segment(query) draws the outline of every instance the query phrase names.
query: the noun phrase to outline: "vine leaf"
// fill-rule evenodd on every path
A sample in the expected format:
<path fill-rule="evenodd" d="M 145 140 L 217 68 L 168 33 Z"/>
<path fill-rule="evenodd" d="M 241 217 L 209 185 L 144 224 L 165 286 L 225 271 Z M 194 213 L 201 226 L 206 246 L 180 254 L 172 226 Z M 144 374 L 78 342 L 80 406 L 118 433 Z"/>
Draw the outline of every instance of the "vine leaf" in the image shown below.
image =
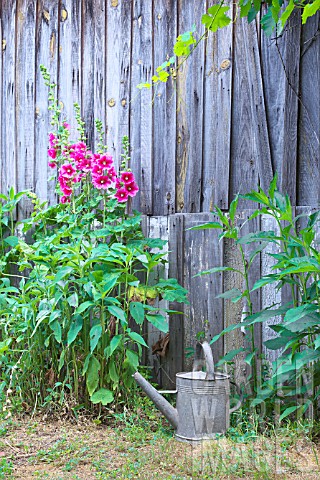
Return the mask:
<path fill-rule="evenodd" d="M 230 6 L 226 6 L 222 7 L 220 3 L 219 5 L 212 6 L 208 9 L 208 13 L 203 15 L 201 21 L 206 27 L 209 31 L 216 32 L 220 28 L 222 28 L 230 24 L 231 20 L 232 19 L 225 14 L 230 10 Z"/>
<path fill-rule="evenodd" d="M 303 10 L 302 17 L 302 24 L 305 24 L 308 18 L 316 14 L 317 11 L 320 10 L 320 0 L 315 0 L 314 2 L 306 5 Z"/>

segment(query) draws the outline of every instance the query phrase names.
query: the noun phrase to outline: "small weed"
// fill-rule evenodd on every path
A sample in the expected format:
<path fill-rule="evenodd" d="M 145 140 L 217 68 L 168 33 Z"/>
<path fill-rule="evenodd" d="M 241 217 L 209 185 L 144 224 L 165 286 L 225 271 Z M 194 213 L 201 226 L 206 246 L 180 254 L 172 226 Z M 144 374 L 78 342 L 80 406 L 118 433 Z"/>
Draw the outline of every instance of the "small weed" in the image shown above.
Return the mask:
<path fill-rule="evenodd" d="M 4 458 L 0 460 L 0 479 L 6 479 L 11 478 L 11 475 L 13 471 L 13 463 L 5 458 Z"/>

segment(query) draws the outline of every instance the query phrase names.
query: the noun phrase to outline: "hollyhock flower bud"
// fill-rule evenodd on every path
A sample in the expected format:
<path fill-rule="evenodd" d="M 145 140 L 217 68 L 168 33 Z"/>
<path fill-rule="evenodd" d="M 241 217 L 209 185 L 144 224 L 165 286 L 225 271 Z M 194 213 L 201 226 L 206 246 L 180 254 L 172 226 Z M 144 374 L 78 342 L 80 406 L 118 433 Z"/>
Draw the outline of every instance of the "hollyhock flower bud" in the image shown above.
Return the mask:
<path fill-rule="evenodd" d="M 139 187 L 138 186 L 135 182 L 130 182 L 132 183 L 125 184 L 124 187 L 126 191 L 127 191 L 129 196 L 134 197 L 137 193 L 139 191 Z"/>
<path fill-rule="evenodd" d="M 107 189 L 111 183 L 111 182 L 108 176 L 103 175 L 101 176 L 95 176 L 92 181 L 93 185 L 98 189 Z"/>
<path fill-rule="evenodd" d="M 70 203 L 71 201 L 70 197 L 64 195 L 64 197 L 63 195 L 60 199 L 60 203 L 64 204 L 66 203 Z"/>
<path fill-rule="evenodd" d="M 54 133 L 50 133 L 49 136 L 49 143 L 51 148 L 56 146 L 55 145 L 57 144 L 58 140 L 55 134 Z"/>
<path fill-rule="evenodd" d="M 70 124 L 66 123 L 68 122 L 63 122 L 63 127 L 68 130 L 70 130 Z"/>
<path fill-rule="evenodd" d="M 134 174 L 131 172 L 123 172 L 121 175 L 121 181 L 125 184 L 134 182 L 135 178 L 134 179 Z"/>
<path fill-rule="evenodd" d="M 67 178 L 71 179 L 74 175 L 76 172 L 76 171 L 72 165 L 73 164 L 65 164 L 61 166 L 60 171 L 60 175 Z"/>
<path fill-rule="evenodd" d="M 53 162 L 48 162 L 48 166 L 53 169 L 54 168 L 58 165 L 57 164 Z"/>
<path fill-rule="evenodd" d="M 50 148 L 49 150 L 48 148 L 48 156 L 52 158 L 53 159 L 55 159 L 57 155 L 57 153 L 55 149 L 54 148 Z"/>
<path fill-rule="evenodd" d="M 128 199 L 128 193 L 126 189 L 125 188 L 122 188 L 118 189 L 115 195 L 114 195 L 117 199 L 119 203 L 122 203 L 127 201 Z"/>

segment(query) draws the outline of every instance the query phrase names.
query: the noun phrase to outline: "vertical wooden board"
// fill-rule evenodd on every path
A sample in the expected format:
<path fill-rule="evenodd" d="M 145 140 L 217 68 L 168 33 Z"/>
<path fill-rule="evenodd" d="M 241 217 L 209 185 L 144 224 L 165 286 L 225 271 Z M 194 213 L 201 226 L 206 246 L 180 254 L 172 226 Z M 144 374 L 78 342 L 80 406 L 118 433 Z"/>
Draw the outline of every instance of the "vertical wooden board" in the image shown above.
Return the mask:
<path fill-rule="evenodd" d="M 175 212 L 175 174 L 176 152 L 176 91 L 174 81 L 170 79 L 166 84 L 162 84 L 157 87 L 154 92 L 154 100 L 153 111 L 154 115 L 153 130 L 153 215 L 168 215 Z M 153 48 L 154 64 L 154 70 L 166 60 L 173 55 L 173 47 L 174 41 L 177 36 L 177 3 L 169 0 L 160 0 L 155 3 L 153 15 L 154 33 L 154 44 Z"/>
<path fill-rule="evenodd" d="M 281 59 L 285 53 L 286 43 L 285 36 L 281 36 L 276 39 L 269 37 L 261 30 L 261 47 L 260 51 L 261 57 L 261 65 L 263 80 L 263 85 L 265 96 L 265 104 L 270 146 L 274 172 L 278 172 L 279 184 L 281 184 L 282 168 L 282 161 L 285 138 L 283 130 L 284 126 L 285 94 L 285 84 L 286 80 L 285 73 Z M 267 13 L 267 7 L 262 6 L 263 13 Z"/>
<path fill-rule="evenodd" d="M 35 43 L 36 13 L 35 2 L 32 0 L 19 0 L 17 3 L 17 21 L 16 25 L 17 29 L 16 52 L 16 101 L 17 142 L 16 140 L 18 173 L 17 180 L 17 190 L 20 191 L 26 189 L 34 190 L 35 173 L 34 168 L 35 145 L 34 141 L 35 121 Z M 18 217 L 29 216 L 33 208 L 30 200 L 24 197 L 18 207 Z"/>
<path fill-rule="evenodd" d="M 148 3 L 141 0 L 135 0 L 133 4 L 132 33 L 132 59 L 130 111 L 130 129 L 131 153 L 131 167 L 136 176 L 137 181 L 140 189 L 138 195 L 134 198 L 133 203 L 134 208 L 137 208 L 145 214 L 153 214 L 152 186 L 153 168 L 153 150 L 152 129 L 153 108 L 152 107 L 152 91 L 147 89 L 137 90 L 137 84 L 151 81 L 153 65 L 152 60 L 153 55 L 152 50 L 153 45 L 152 34 L 152 18 L 153 12 L 151 6 L 151 2 Z"/>
<path fill-rule="evenodd" d="M 105 0 L 95 0 L 94 3 L 94 119 L 101 120 L 106 128 L 105 122 L 106 111 L 105 86 L 106 82 L 105 75 L 106 49 L 106 11 Z M 95 128 L 94 132 L 95 148 L 97 143 L 97 133 Z"/>
<path fill-rule="evenodd" d="M 167 354 L 162 361 L 162 384 L 164 388 L 175 388 L 175 374 L 185 370 L 185 352 L 184 343 L 185 325 L 187 321 L 184 315 L 185 305 L 180 303 L 171 303 L 170 308 L 183 314 L 170 314 L 169 329 L 170 340 Z M 169 271 L 168 273 L 170 278 L 176 278 L 181 285 L 184 285 L 184 262 L 185 258 L 184 251 L 184 215 L 180 214 L 176 214 L 168 216 L 169 226 Z"/>
<path fill-rule="evenodd" d="M 193 213 L 200 212 L 201 204 L 202 166 L 203 118 L 203 74 L 205 65 L 204 42 L 201 42 L 188 60 L 180 67 L 177 77 L 177 129 L 176 190 L 176 212 L 182 212 Z M 206 9 L 206 0 L 178 0 L 178 32 L 183 32 L 191 30 L 194 23 L 197 31 L 202 31 L 201 18 Z"/>
<path fill-rule="evenodd" d="M 37 4 L 36 56 L 35 75 L 36 80 L 35 99 L 35 160 L 35 191 L 41 200 L 48 200 L 51 205 L 56 201 L 55 189 L 55 182 L 47 180 L 56 173 L 48 166 L 48 157 L 47 153 L 48 145 L 48 134 L 51 130 L 50 119 L 50 115 L 48 109 L 48 88 L 45 84 L 40 71 L 40 65 L 45 65 L 50 73 L 52 82 L 57 83 L 58 30 L 58 4 L 49 0 L 39 0 Z"/>
<path fill-rule="evenodd" d="M 81 37 L 82 41 L 81 60 L 81 73 L 82 77 L 81 84 L 81 111 L 83 119 L 85 123 L 86 138 L 90 149 L 94 150 L 94 114 L 95 92 L 94 88 L 95 84 L 94 79 L 95 40 L 94 28 L 95 22 L 95 16 L 99 14 L 96 10 L 96 2 L 90 1 L 82 2 L 82 8 Z"/>
<path fill-rule="evenodd" d="M 257 26 L 255 21 L 247 24 L 244 30 L 244 39 L 245 37 L 247 75 L 249 84 L 249 101 L 251 106 L 252 120 L 252 129 L 254 134 L 256 147 L 256 163 L 258 168 L 259 178 L 259 183 L 263 190 L 267 190 L 273 177 L 273 168 L 271 158 L 267 120 L 265 107 L 264 93 L 261 70 L 260 49 L 258 41 Z M 241 27 L 244 27 L 243 22 Z"/>
<path fill-rule="evenodd" d="M 299 84 L 300 48 L 301 22 L 301 12 L 295 10 L 288 21 L 285 39 L 286 45 L 286 49 L 284 61 L 286 70 L 285 95 L 284 130 L 284 136 L 285 140 L 284 144 L 282 164 L 282 176 L 281 191 L 289 194 L 292 204 L 296 205 L 297 160 L 298 123 L 298 106 Z"/>
<path fill-rule="evenodd" d="M 129 135 L 129 111 L 130 89 L 131 40 L 131 31 L 132 9 L 133 2 L 122 0 L 110 0 L 106 3 L 107 15 L 106 27 L 107 31 L 106 92 L 106 97 L 108 144 L 110 151 L 114 157 L 116 166 L 121 164 L 121 140 L 124 135 Z"/>
<path fill-rule="evenodd" d="M 300 65 L 300 87 L 301 101 L 299 108 L 298 162 L 297 205 L 319 205 L 320 199 L 320 146 L 319 142 L 320 134 L 320 41 L 319 31 L 320 12 L 316 15 L 308 19 L 307 23 L 302 28 L 302 47 Z"/>
<path fill-rule="evenodd" d="M 3 82 L 2 71 L 2 55 L 4 47 L 4 45 L 2 35 L 2 8 L 0 3 L 0 46 L 1 50 L 0 61 L 0 125 L 2 125 L 2 105 L 3 89 L 2 80 Z M 5 190 L 2 186 L 2 175 L 1 177 L 2 169 L 2 130 L 0 127 L 0 192 L 4 192 Z"/>
<path fill-rule="evenodd" d="M 222 273 L 209 274 L 200 276 L 194 276 L 201 272 L 211 268 L 223 265 L 223 245 L 218 239 L 219 231 L 214 229 L 202 230 L 187 230 L 190 228 L 211 221 L 217 221 L 217 218 L 212 214 L 185 214 L 185 234 L 184 253 L 185 257 L 184 268 L 185 287 L 189 290 L 189 297 L 190 305 L 185 307 L 185 313 L 186 317 L 184 342 L 186 348 L 195 347 L 196 342 L 199 335 L 203 336 L 210 342 L 213 336 L 221 332 L 223 328 L 223 301 L 215 297 L 222 292 L 223 286 Z M 215 363 L 223 353 L 223 342 L 220 340 L 212 346 Z M 190 360 L 186 360 L 187 370 L 192 367 L 193 356 Z"/>
<path fill-rule="evenodd" d="M 210 211 L 216 204 L 222 209 L 227 209 L 229 204 L 230 147 L 231 121 L 232 76 L 233 68 L 233 22 L 229 26 L 208 35 L 206 42 L 206 57 L 204 77 L 204 127 L 203 150 L 202 211 Z"/>
<path fill-rule="evenodd" d="M 81 0 L 64 0 L 61 4 L 59 11 L 59 33 L 58 84 L 58 97 L 63 107 L 63 116 L 69 123 L 71 127 L 71 139 L 78 139 L 77 126 L 75 117 L 73 103 L 81 103 L 81 98 L 82 62 L 81 58 L 82 40 L 81 28 L 82 20 L 81 7 L 82 3 Z"/>
<path fill-rule="evenodd" d="M 231 201 L 238 192 L 245 193 L 258 186 L 258 166 L 256 160 L 256 144 L 252 129 L 253 122 L 252 111 L 250 101 L 250 90 L 251 86 L 248 76 L 248 69 L 246 53 L 246 49 L 248 23 L 246 18 L 238 18 L 234 25 L 234 47 L 232 111 L 231 140 L 230 190 L 229 195 Z M 243 200 L 239 200 L 239 207 L 243 209 L 252 207 L 251 203 Z"/>
<path fill-rule="evenodd" d="M 6 121 L 2 121 L 1 126 L 2 135 L 1 158 L 1 192 L 7 194 L 9 188 L 13 186 L 16 190 L 17 186 L 16 155 L 16 118 L 15 114 L 16 104 L 15 98 L 16 80 L 16 62 L 15 58 L 16 46 L 16 14 L 17 2 L 13 0 L 6 0 L 1 3 L 2 22 L 2 37 L 3 41 L 2 46 L 2 110 L 6 116 Z"/>

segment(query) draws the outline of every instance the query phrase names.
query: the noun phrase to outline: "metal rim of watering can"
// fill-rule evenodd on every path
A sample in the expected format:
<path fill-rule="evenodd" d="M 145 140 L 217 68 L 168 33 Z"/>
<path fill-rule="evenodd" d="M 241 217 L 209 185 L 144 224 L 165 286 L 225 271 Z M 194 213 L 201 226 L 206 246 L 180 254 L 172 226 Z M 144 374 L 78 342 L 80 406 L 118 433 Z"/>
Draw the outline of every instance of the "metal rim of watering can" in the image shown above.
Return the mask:
<path fill-rule="evenodd" d="M 196 345 L 195 355 L 193 367 L 193 372 L 201 370 L 202 366 L 202 360 L 201 355 L 203 353 L 206 364 L 206 380 L 215 380 L 214 364 L 213 359 L 212 351 L 210 346 L 208 342 L 204 341 L 203 343 L 198 342 Z"/>
<path fill-rule="evenodd" d="M 239 386 L 234 382 L 230 381 L 230 384 L 234 385 L 236 387 L 237 393 L 238 393 L 240 397 L 235 407 L 231 408 L 229 411 L 230 414 L 239 409 L 242 404 L 243 399 L 243 395 Z"/>

